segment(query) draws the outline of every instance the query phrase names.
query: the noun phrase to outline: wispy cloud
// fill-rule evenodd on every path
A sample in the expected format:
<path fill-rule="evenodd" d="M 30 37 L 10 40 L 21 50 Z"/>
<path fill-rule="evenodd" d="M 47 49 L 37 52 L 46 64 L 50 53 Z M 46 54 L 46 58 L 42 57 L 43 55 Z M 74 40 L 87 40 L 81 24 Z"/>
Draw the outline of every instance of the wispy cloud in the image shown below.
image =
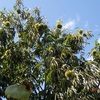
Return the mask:
<path fill-rule="evenodd" d="M 100 26 L 96 24 L 95 27 L 94 33 L 95 32 L 100 32 Z"/>
<path fill-rule="evenodd" d="M 76 21 L 79 22 L 80 20 L 80 16 L 78 15 L 76 15 Z"/>
<path fill-rule="evenodd" d="M 77 13 L 75 17 L 75 18 L 68 21 L 63 25 L 64 27 L 63 28 L 67 29 L 72 30 L 78 27 L 82 27 L 86 29 L 90 28 L 89 27 L 89 21 L 88 20 L 86 21 L 82 21 L 79 15 Z"/>
<path fill-rule="evenodd" d="M 64 24 L 63 28 L 71 30 L 75 29 L 75 28 L 80 21 L 80 17 L 77 13 L 75 17 L 75 18 L 68 21 Z"/>
<path fill-rule="evenodd" d="M 76 24 L 75 20 L 71 20 L 69 21 L 65 24 L 63 28 L 68 29 L 74 29 L 75 27 L 75 22 Z"/>
<path fill-rule="evenodd" d="M 93 56 L 92 56 L 87 59 L 88 60 L 92 60 L 93 62 Z"/>
<path fill-rule="evenodd" d="M 95 27 L 98 28 L 99 28 L 99 25 L 96 24 Z"/>
<path fill-rule="evenodd" d="M 87 20 L 84 25 L 85 28 L 88 28 L 89 22 Z"/>
<path fill-rule="evenodd" d="M 100 43 L 100 38 L 98 38 L 98 43 Z"/>

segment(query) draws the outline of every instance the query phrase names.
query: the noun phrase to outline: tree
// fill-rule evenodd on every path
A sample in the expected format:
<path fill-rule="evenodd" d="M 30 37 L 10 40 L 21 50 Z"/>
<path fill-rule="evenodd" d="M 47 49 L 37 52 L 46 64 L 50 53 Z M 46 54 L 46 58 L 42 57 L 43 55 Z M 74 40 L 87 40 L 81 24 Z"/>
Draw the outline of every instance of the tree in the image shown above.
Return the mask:
<path fill-rule="evenodd" d="M 1 97 L 5 97 L 5 93 L 4 92 L 7 86 L 18 83 L 23 80 L 28 80 L 32 88 L 33 93 L 31 94 L 30 99 L 31 100 L 81 100 L 79 99 L 86 100 L 97 100 L 99 97 L 100 93 L 98 93 L 100 82 L 100 69 L 99 60 L 100 52 L 99 47 L 100 49 L 100 42 L 99 44 L 96 40 L 96 44 L 95 47 L 91 50 L 90 55 L 93 56 L 93 61 L 91 60 L 86 60 L 84 56 L 85 52 L 84 51 L 85 45 L 88 45 L 87 41 L 92 37 L 92 35 L 91 31 L 84 31 L 81 29 L 77 29 L 79 30 L 74 33 L 73 31 L 68 31 L 62 28 L 63 27 L 62 22 L 61 20 L 58 21 L 54 28 L 50 28 L 47 24 L 43 16 L 41 16 L 39 8 L 37 7 L 31 12 L 25 7 L 24 6 L 22 1 L 21 0 L 17 0 L 15 5 L 14 6 L 14 11 L 12 11 L 8 12 L 5 8 L 4 10 L 0 12 L 0 24 L 1 22 L 0 31 L 0 58 L 1 56 L 0 63 L 0 95 Z"/>

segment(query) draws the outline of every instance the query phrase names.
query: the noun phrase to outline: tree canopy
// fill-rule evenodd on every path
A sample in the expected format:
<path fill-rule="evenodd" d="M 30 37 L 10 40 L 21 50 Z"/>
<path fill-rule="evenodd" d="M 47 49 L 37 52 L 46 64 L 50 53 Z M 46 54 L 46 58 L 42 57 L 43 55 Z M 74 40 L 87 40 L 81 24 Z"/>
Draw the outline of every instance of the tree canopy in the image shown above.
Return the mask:
<path fill-rule="evenodd" d="M 93 60 L 89 60 L 85 59 L 84 54 L 85 54 L 84 49 L 87 44 L 88 44 L 88 40 L 93 36 L 91 31 L 87 30 L 88 31 L 81 30 L 83 29 L 78 29 L 75 31 L 70 31 L 63 28 L 63 25 L 61 20 L 59 20 L 53 28 L 49 27 L 48 23 L 46 23 L 45 18 L 41 15 L 39 7 L 35 7 L 31 12 L 26 8 L 21 0 L 16 0 L 16 4 L 14 6 L 14 10 L 9 12 L 5 9 L 1 11 L 0 12 L 0 95 L 1 97 L 5 97 L 5 93 L 4 92 L 7 86 L 17 83 L 18 83 L 23 80 L 28 80 L 32 88 L 32 93 L 29 100 L 81 100 L 79 99 L 86 100 L 97 100 L 100 96 L 100 63 L 99 65 L 100 59 L 100 44 L 96 39 L 94 48 L 91 48 L 89 55 L 93 57 Z"/>

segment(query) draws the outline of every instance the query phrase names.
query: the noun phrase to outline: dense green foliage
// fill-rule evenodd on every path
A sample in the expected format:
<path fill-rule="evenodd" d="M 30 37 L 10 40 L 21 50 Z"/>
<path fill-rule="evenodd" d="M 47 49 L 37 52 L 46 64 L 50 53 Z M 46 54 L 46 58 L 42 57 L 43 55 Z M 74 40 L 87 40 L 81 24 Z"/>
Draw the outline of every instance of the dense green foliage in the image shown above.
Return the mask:
<path fill-rule="evenodd" d="M 40 11 L 37 6 L 32 12 L 29 12 L 27 8 L 24 7 L 23 3 L 19 0 L 17 0 L 15 5 L 14 6 L 14 11 L 8 12 L 5 8 L 4 10 L 0 12 L 0 95 L 1 97 L 5 97 L 4 91 L 7 86 L 13 84 L 20 82 L 22 80 L 27 79 L 30 83 L 32 87 L 33 91 L 32 95 L 30 96 L 30 100 L 81 100 L 79 99 L 86 100 L 97 100 L 97 99 L 100 94 L 100 93 L 98 93 L 100 82 L 100 45 L 96 40 L 95 47 L 91 50 L 90 55 L 93 56 L 93 61 L 91 60 L 86 60 L 84 57 L 84 49 L 86 44 L 87 46 L 87 42 L 92 36 L 91 31 L 84 31 L 81 29 L 77 30 L 75 33 L 71 31 L 64 30 L 63 27 L 62 23 L 59 19 L 59 21 L 55 26 L 55 27 L 51 29 L 47 24 L 43 16 L 40 15 Z M 95 88 L 98 90 L 93 91 L 93 88 Z"/>

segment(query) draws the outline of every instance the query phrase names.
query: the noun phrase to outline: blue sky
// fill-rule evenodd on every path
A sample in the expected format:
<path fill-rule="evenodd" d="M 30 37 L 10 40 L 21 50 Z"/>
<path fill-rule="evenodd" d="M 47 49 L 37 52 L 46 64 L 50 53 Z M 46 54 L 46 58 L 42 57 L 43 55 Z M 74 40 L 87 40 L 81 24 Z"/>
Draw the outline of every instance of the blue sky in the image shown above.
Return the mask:
<path fill-rule="evenodd" d="M 62 19 L 63 21 L 63 25 L 68 28 L 72 29 L 76 29 L 74 28 L 77 27 L 81 28 L 85 30 L 92 30 L 94 35 L 94 36 L 91 40 L 91 45 L 89 45 L 86 47 L 86 51 L 90 51 L 94 44 L 94 40 L 100 37 L 98 35 L 100 32 L 100 21 L 99 23 L 100 15 L 99 11 L 100 9 L 100 0 L 23 0 L 26 7 L 31 8 L 29 9 L 33 9 L 35 7 L 40 7 L 41 13 L 42 15 L 46 16 L 47 19 L 49 23 L 49 25 L 53 27 L 56 23 L 58 19 Z M 14 5 L 16 0 L 0 0 L 0 10 L 1 10 L 5 7 L 10 10 L 13 8 L 13 4 Z"/>

